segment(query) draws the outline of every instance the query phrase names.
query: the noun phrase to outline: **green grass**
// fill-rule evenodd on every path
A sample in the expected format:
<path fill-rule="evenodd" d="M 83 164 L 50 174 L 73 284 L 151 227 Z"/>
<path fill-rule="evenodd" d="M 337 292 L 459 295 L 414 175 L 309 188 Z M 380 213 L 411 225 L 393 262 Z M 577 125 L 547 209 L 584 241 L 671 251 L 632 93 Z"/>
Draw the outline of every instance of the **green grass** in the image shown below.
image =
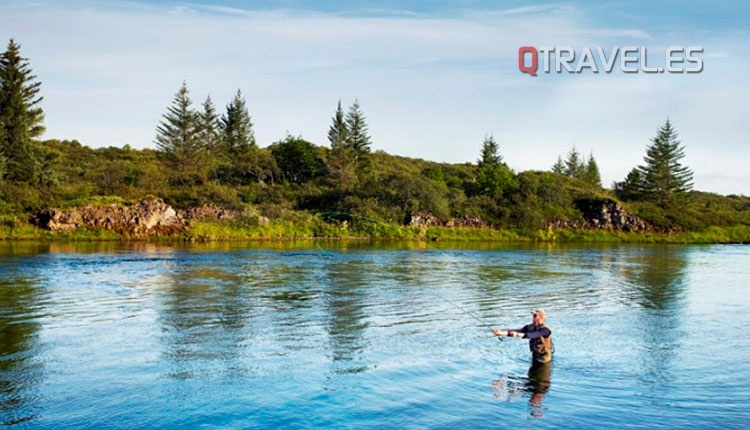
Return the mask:
<path fill-rule="evenodd" d="M 750 226 L 710 227 L 700 231 L 676 233 L 630 233 L 601 230 L 525 230 L 521 231 L 485 228 L 414 227 L 372 220 L 351 224 L 325 221 L 318 215 L 299 212 L 290 212 L 279 218 L 266 223 L 251 219 L 232 221 L 194 222 L 187 231 L 175 236 L 149 238 L 148 241 L 179 240 L 191 242 L 259 240 L 320 239 L 326 238 L 345 239 L 406 240 L 418 240 L 464 242 L 548 242 L 571 243 L 649 243 L 684 244 L 750 243 Z M 87 241 L 129 241 L 130 237 L 110 231 L 81 229 L 67 233 L 57 233 L 35 227 L 17 216 L 0 216 L 0 240 Z"/>

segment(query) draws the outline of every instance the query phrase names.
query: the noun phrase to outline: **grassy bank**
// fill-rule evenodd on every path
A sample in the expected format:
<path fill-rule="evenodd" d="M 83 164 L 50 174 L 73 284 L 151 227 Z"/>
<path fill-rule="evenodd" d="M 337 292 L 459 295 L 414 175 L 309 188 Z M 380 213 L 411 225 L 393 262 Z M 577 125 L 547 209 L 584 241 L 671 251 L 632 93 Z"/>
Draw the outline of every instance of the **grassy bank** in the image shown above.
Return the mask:
<path fill-rule="evenodd" d="M 178 240 L 192 242 L 261 240 L 315 239 L 319 238 L 385 240 L 410 240 L 488 242 L 549 242 L 572 243 L 643 243 L 698 244 L 727 243 L 750 243 L 750 226 L 711 227 L 701 231 L 675 233 L 628 233 L 615 231 L 593 230 L 527 230 L 521 231 L 481 228 L 415 227 L 369 220 L 362 223 L 330 223 L 315 215 L 300 212 L 297 216 L 263 223 L 250 220 L 232 221 L 194 222 L 188 230 L 178 235 L 167 237 L 151 237 L 148 241 Z M 66 233 L 56 233 L 38 228 L 21 219 L 5 216 L 0 219 L 0 240 L 83 241 L 128 241 L 129 237 L 105 230 L 78 230 Z"/>

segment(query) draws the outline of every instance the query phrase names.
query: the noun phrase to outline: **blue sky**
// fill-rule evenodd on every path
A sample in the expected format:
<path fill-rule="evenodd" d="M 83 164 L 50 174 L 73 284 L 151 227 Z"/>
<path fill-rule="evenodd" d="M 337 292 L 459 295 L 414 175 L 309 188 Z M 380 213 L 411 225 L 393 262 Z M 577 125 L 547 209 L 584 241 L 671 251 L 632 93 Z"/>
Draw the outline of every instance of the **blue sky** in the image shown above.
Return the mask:
<path fill-rule="evenodd" d="M 259 144 L 264 147 L 290 133 L 327 146 L 326 133 L 339 98 L 345 107 L 358 99 L 369 123 L 375 151 L 442 162 L 476 162 L 484 135 L 494 134 L 506 162 L 515 170 L 547 170 L 573 147 L 585 155 L 593 153 L 599 165 L 605 187 L 623 178 L 632 167 L 642 163 L 647 144 L 668 117 L 676 128 L 687 153 L 684 162 L 695 171 L 695 189 L 720 193 L 750 195 L 750 148 L 746 123 L 750 115 L 750 87 L 747 83 L 750 5 L 738 2 L 656 1 L 573 1 L 563 2 L 497 1 L 255 1 L 151 2 L 98 0 L 26 2 L 0 0 L 0 36 L 4 43 L 14 37 L 41 82 L 48 138 L 75 139 L 91 147 L 113 146 L 154 147 L 155 128 L 184 79 L 197 108 L 209 94 L 221 112 L 238 88 L 245 94 Z M 623 73 L 616 68 L 612 73 L 550 73 L 532 77 L 518 71 L 518 47 L 567 46 L 575 48 L 647 47 L 649 66 L 664 64 L 666 46 L 701 46 L 704 71 L 690 74 Z"/>

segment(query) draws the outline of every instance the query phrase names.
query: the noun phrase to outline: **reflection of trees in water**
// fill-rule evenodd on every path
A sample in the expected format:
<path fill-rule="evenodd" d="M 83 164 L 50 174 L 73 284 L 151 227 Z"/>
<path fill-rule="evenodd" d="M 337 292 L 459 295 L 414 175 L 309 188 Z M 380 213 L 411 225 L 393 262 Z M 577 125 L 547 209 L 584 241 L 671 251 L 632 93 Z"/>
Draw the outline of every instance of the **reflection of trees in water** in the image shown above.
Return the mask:
<path fill-rule="evenodd" d="M 639 319 L 633 329 L 642 332 L 640 344 L 643 352 L 642 377 L 649 383 L 660 383 L 670 380 L 670 363 L 679 350 L 682 337 L 680 329 L 682 323 L 681 318 L 684 305 L 686 286 L 685 273 L 688 261 L 687 250 L 682 247 L 655 247 L 641 249 L 638 254 L 630 256 L 622 272 L 630 288 L 631 299 L 640 306 Z"/>
<path fill-rule="evenodd" d="M 168 276 L 163 306 L 159 319 L 162 325 L 162 338 L 166 348 L 163 354 L 174 367 L 170 372 L 170 376 L 179 379 L 186 379 L 213 372 L 219 372 L 228 377 L 246 372 L 240 359 L 244 339 L 248 308 L 244 298 L 240 278 L 219 269 L 180 270 Z"/>
<path fill-rule="evenodd" d="M 28 279 L 21 279 L 8 276 L 1 270 L 3 277 L 0 281 L 0 424 L 4 426 L 30 422 L 35 419 L 38 413 L 36 389 L 45 377 L 44 365 L 39 359 L 38 355 L 40 351 L 39 334 L 41 327 L 36 314 L 42 294 L 42 288 Z"/>
<path fill-rule="evenodd" d="M 366 370 L 366 365 L 355 365 L 364 348 L 364 332 L 368 326 L 364 309 L 366 300 L 365 289 L 371 280 L 368 276 L 372 268 L 361 268 L 362 261 L 342 261 L 340 262 L 329 262 L 326 266 L 327 288 L 326 292 L 328 297 L 326 307 L 328 315 L 328 333 L 330 341 L 331 358 L 335 365 L 335 372 L 342 373 L 356 373 Z"/>

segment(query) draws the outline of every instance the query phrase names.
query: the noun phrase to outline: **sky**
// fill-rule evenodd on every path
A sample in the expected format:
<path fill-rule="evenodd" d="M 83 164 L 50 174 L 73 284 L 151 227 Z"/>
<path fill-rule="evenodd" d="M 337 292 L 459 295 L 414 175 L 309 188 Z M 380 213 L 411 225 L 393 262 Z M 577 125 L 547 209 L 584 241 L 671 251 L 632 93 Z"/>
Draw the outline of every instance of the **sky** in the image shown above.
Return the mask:
<path fill-rule="evenodd" d="M 383 1 L 181 1 L 47 0 L 30 1 L 0 0 L 0 44 L 15 39 L 41 85 L 47 139 L 74 139 L 90 147 L 154 148 L 155 129 L 184 81 L 197 110 L 209 95 L 221 113 L 238 89 L 245 96 L 259 146 L 264 147 L 291 134 L 328 147 L 327 133 L 339 99 L 346 110 L 357 99 L 369 125 L 373 151 L 446 163 L 477 162 L 484 136 L 495 136 L 503 159 L 514 171 L 549 170 L 559 157 L 565 158 L 572 149 L 596 159 L 605 188 L 623 179 L 632 168 L 643 164 L 647 146 L 667 119 L 672 123 L 686 152 L 682 163 L 694 170 L 694 189 L 716 193 L 750 195 L 750 139 L 745 122 L 750 118 L 750 86 L 745 78 L 750 65 L 750 3 L 731 1 L 503 1 L 499 0 Z M 556 54 L 550 55 L 551 71 L 544 74 L 541 53 L 537 77 L 520 71 L 518 53 L 520 47 L 571 48 L 577 58 L 570 65 L 581 72 L 556 71 Z M 624 73 L 618 56 L 609 74 L 602 71 L 602 58 L 595 56 L 593 67 L 581 67 L 585 49 L 596 54 L 599 47 L 608 61 L 612 50 L 635 46 L 639 51 L 625 55 L 638 72 Z M 698 59 L 703 67 L 698 73 L 649 73 L 642 69 L 666 66 L 667 47 L 702 49 L 689 60 L 678 50 L 676 68 L 697 68 Z"/>

